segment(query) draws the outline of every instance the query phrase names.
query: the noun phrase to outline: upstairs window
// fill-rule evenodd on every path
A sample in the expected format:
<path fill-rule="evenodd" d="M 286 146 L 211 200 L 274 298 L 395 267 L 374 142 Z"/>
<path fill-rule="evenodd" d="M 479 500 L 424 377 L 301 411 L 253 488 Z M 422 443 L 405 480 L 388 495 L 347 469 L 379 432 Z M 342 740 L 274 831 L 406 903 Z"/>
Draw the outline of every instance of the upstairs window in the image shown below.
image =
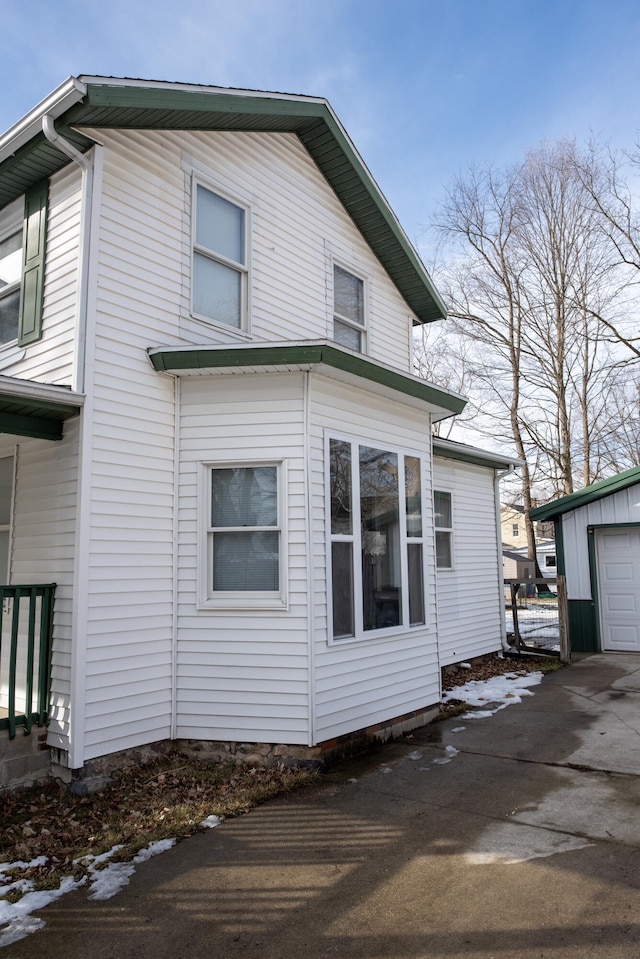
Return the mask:
<path fill-rule="evenodd" d="M 17 341 L 22 346 L 40 339 L 42 332 L 42 316 L 48 196 L 48 181 L 44 180 L 38 183 L 27 191 L 24 197 L 12 203 L 0 213 L 0 346 Z"/>
<path fill-rule="evenodd" d="M 196 182 L 194 193 L 195 224 L 194 229 L 192 305 L 194 314 L 223 325 L 239 330 L 246 330 L 247 322 L 247 210 Z"/>
<path fill-rule="evenodd" d="M 334 264 L 333 271 L 334 303 L 333 338 L 337 343 L 358 352 L 364 352 L 365 322 L 365 298 L 364 281 L 337 264 Z"/>
<path fill-rule="evenodd" d="M 4 344 L 17 339 L 22 269 L 22 225 L 20 229 L 0 239 L 0 344 Z"/>
<path fill-rule="evenodd" d="M 518 523 L 513 523 L 512 526 L 512 534 L 513 538 L 519 538 L 520 534 L 520 527 Z"/>

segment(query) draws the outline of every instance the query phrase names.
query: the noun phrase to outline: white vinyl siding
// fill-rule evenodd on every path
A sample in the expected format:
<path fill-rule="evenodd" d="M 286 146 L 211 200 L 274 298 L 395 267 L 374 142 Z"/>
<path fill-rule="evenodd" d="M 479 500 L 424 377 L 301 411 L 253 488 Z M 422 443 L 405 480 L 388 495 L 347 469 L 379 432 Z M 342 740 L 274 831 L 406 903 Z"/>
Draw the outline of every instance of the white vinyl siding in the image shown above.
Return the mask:
<path fill-rule="evenodd" d="M 78 242 L 80 230 L 81 178 L 78 166 L 70 164 L 51 178 L 49 185 L 49 206 L 47 224 L 47 247 L 44 283 L 42 338 L 26 347 L 19 347 L 14 343 L 0 350 L 0 373 L 55 385 L 72 386 L 75 347 L 78 268 Z"/>
<path fill-rule="evenodd" d="M 369 639 L 329 643 L 329 611 L 327 599 L 327 553 L 325 537 L 325 441 L 339 422 L 341 433 L 350 434 L 375 447 L 391 446 L 423 455 L 425 474 L 423 478 L 425 528 L 431 531 L 433 522 L 430 447 L 430 426 L 428 414 L 402 404 L 396 404 L 365 390 L 352 389 L 322 376 L 311 376 L 311 461 L 310 484 L 311 495 L 313 584 L 312 629 L 315 669 L 315 741 L 320 742 L 433 705 L 439 698 L 439 671 L 435 617 L 435 561 L 431 535 L 425 543 L 426 599 L 426 625 L 403 629 L 391 636 L 372 633 Z"/>
<path fill-rule="evenodd" d="M 179 510 L 177 694 L 177 734 L 179 738 L 297 743 L 308 743 L 309 663 L 307 620 L 307 557 L 306 496 L 304 453 L 304 374 L 183 377 L 180 382 L 181 405 Z M 227 462 L 287 460 L 286 514 L 281 517 L 287 562 L 288 608 L 254 609 L 236 602 L 233 609 L 198 609 L 198 547 L 200 527 L 198 488 L 200 467 L 222 455 Z"/>
<path fill-rule="evenodd" d="M 71 682 L 71 618 L 72 614 L 77 485 L 78 445 L 78 419 L 73 419 L 66 424 L 64 438 L 59 442 L 5 436 L 1 436 L 0 455 L 15 456 L 15 486 L 11 536 L 11 583 L 22 585 L 56 583 L 54 610 L 51 706 L 48 740 L 50 745 L 66 748 L 68 744 Z"/>
<path fill-rule="evenodd" d="M 499 557 L 493 470 L 441 458 L 436 456 L 434 460 L 434 485 L 436 489 L 451 491 L 454 511 L 453 542 L 455 569 L 437 569 L 438 631 L 442 666 L 499 650 L 501 646 L 502 569 Z"/>
<path fill-rule="evenodd" d="M 149 309 L 155 310 L 159 325 L 156 337 L 148 344 L 208 344 L 237 342 L 239 334 L 191 316 L 191 175 L 195 175 L 219 188 L 221 194 L 251 208 L 251 271 L 249 289 L 251 339 L 258 341 L 333 339 L 333 296 L 331 276 L 333 259 L 367 279 L 368 355 L 410 373 L 410 310 L 295 134 L 98 130 L 94 133 L 119 167 L 118 192 L 131 209 L 122 207 L 118 217 L 122 242 L 120 267 L 126 277 L 130 257 L 147 259 L 150 288 Z M 143 217 L 135 219 L 136 204 L 142 204 Z M 134 168 L 139 162 L 143 175 Z"/>

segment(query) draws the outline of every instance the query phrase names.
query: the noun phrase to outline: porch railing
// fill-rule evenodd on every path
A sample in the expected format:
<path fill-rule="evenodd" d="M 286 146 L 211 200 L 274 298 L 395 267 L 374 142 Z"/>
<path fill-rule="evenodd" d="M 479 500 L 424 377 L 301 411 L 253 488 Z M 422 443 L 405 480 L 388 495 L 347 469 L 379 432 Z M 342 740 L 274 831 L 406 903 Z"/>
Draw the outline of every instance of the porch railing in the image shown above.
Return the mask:
<path fill-rule="evenodd" d="M 0 586 L 0 729 L 8 729 L 10 739 L 15 738 L 17 726 L 24 727 L 24 734 L 30 733 L 34 723 L 41 726 L 47 722 L 49 705 L 52 637 L 52 619 L 55 584 L 20 586 Z"/>

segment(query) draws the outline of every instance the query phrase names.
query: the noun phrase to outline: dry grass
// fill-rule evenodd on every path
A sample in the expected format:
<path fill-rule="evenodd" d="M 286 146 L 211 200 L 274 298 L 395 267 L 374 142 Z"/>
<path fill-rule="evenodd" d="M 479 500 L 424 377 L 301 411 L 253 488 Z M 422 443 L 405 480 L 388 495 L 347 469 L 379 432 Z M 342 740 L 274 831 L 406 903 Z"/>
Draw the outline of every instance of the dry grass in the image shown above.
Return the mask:
<path fill-rule="evenodd" d="M 2 795 L 2 825 L 0 829 L 0 863 L 30 862 L 39 857 L 46 857 L 46 864 L 16 870 L 16 878 L 33 879 L 35 888 L 57 888 L 63 877 L 73 875 L 77 880 L 86 873 L 88 866 L 79 860 L 88 855 L 98 855 L 118 845 L 124 846 L 109 861 L 128 860 L 152 841 L 169 838 L 182 839 L 202 829 L 201 822 L 211 814 L 226 818 L 241 815 L 267 799 L 317 781 L 317 773 L 308 770 L 275 768 L 266 769 L 208 764 L 175 752 L 169 756 L 120 771 L 116 779 L 100 792 L 86 797 L 75 797 L 69 790 L 53 781 L 22 791 Z"/>

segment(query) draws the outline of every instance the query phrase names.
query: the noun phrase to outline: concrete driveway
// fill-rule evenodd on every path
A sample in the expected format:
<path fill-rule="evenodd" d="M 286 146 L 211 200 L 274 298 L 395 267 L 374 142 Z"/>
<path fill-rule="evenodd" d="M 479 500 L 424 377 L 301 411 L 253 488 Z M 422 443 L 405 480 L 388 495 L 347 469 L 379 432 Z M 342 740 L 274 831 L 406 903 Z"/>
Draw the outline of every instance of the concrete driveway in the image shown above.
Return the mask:
<path fill-rule="evenodd" d="M 516 959 L 523 958 L 629 959 L 640 953 L 640 657 L 623 654 L 583 656 L 572 666 L 547 676 L 531 697 L 484 720 L 452 719 L 417 732 L 411 740 L 387 745 L 374 756 L 329 774 L 317 790 L 268 804 L 241 818 L 184 842 L 138 868 L 129 886 L 111 900 L 91 903 L 80 889 L 41 912 L 47 926 L 1 953 L 15 959 L 170 959 L 329 959 L 335 957 L 366 959 L 470 959 Z"/>

